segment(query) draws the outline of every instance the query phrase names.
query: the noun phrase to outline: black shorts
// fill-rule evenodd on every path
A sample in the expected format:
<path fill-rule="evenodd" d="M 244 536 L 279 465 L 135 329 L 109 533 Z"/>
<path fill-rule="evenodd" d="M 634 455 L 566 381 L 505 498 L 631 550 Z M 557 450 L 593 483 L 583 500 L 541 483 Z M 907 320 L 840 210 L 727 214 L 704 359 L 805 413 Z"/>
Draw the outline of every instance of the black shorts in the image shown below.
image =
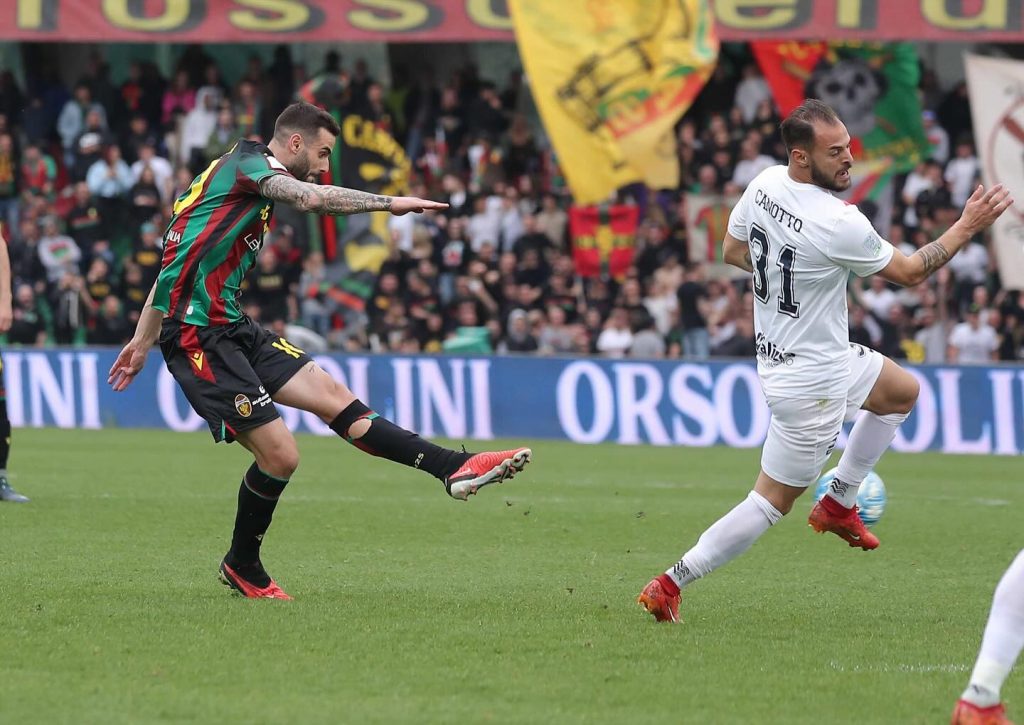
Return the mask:
<path fill-rule="evenodd" d="M 197 414 L 206 420 L 216 441 L 232 442 L 240 432 L 266 424 L 280 417 L 270 397 L 312 360 L 307 353 L 248 319 L 239 322 L 216 326 L 197 326 L 170 319 L 163 320 L 160 338 L 160 347 L 168 368 Z"/>

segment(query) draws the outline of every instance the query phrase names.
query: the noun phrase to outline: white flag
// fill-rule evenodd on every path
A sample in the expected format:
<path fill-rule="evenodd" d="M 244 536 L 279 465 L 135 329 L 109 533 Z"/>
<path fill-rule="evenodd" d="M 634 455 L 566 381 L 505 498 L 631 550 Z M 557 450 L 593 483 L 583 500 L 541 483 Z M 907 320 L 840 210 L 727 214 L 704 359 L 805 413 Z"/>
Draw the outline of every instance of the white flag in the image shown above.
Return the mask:
<path fill-rule="evenodd" d="M 1015 200 L 1024 200 L 1024 62 L 966 54 L 966 65 L 976 149 L 982 169 L 982 178 L 986 188 L 999 184 L 1006 186 Z M 993 226 L 994 250 L 1003 287 L 1016 290 L 1024 289 L 1024 204 L 1015 203 Z"/>

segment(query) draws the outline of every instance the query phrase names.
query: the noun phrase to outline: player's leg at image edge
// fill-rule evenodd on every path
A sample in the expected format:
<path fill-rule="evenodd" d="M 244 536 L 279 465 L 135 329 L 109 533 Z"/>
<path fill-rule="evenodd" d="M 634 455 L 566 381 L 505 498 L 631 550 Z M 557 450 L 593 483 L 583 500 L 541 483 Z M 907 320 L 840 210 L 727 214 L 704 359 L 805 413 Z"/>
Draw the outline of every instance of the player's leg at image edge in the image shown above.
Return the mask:
<path fill-rule="evenodd" d="M 440 447 L 382 418 L 360 401 L 354 400 L 328 424 L 333 431 L 360 450 L 430 473 L 441 481 L 452 498 L 465 500 L 483 487 L 511 479 L 531 461 L 532 453 L 528 447 L 472 454 Z M 231 548 L 220 566 L 220 579 L 246 597 L 290 599 L 265 571 L 259 557 L 260 545 L 271 522 L 274 510 L 288 480 L 282 476 L 276 477 L 262 471 L 255 462 L 246 473 L 239 490 L 238 507 Z"/>
<path fill-rule="evenodd" d="M 29 502 L 29 498 L 19 493 L 12 488 L 8 480 L 7 465 L 11 444 L 11 425 L 7 414 L 6 399 L 0 393 L 0 501 L 15 503 L 22 503 Z"/>
<path fill-rule="evenodd" d="M 1006 714 L 1001 699 L 1000 690 L 1024 648 L 1024 550 L 1022 550 L 1004 574 L 996 588 L 988 620 L 985 628 L 981 646 L 968 686 L 957 703 L 952 716 L 952 725 L 1012 725 Z"/>

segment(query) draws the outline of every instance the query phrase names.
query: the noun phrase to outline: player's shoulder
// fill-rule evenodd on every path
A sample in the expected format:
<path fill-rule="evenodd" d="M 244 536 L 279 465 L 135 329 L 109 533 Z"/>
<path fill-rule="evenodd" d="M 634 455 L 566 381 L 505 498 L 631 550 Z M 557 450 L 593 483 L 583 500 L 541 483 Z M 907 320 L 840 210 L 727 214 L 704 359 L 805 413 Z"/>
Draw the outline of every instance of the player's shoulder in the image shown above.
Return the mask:
<path fill-rule="evenodd" d="M 766 187 L 771 187 L 783 184 L 788 175 L 787 165 L 778 164 L 769 167 L 758 173 L 750 183 L 747 188 Z"/>

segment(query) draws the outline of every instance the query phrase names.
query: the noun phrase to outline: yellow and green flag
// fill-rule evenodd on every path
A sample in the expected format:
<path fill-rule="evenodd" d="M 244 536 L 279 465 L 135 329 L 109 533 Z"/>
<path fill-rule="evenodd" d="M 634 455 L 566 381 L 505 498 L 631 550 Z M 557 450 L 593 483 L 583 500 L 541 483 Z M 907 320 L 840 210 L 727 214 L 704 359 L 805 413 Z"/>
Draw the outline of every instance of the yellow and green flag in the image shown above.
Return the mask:
<path fill-rule="evenodd" d="M 679 118 L 688 109 L 712 72 L 719 52 L 709 0 L 509 0 L 517 42 L 534 97 L 576 202 L 583 205 L 602 202 L 619 187 L 639 180 L 653 188 L 673 188 L 679 185 L 679 166 L 673 129 Z"/>

